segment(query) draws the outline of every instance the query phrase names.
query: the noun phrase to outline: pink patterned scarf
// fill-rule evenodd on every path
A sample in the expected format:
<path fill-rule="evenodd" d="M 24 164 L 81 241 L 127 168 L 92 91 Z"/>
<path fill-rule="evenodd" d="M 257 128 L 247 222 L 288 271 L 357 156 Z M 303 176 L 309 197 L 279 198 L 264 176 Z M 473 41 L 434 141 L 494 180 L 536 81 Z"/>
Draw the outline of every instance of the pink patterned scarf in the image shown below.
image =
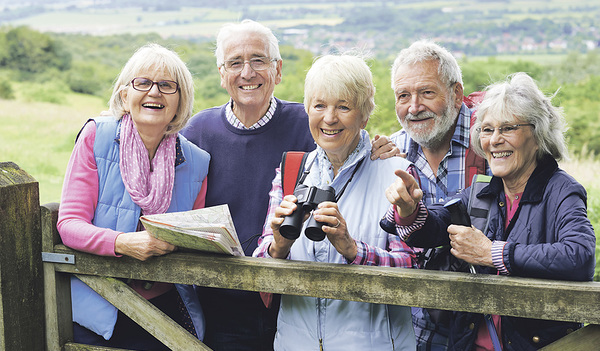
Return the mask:
<path fill-rule="evenodd" d="M 143 214 L 148 215 L 166 212 L 170 205 L 174 183 L 176 135 L 172 134 L 166 135 L 160 143 L 152 161 L 152 171 L 148 152 L 129 114 L 122 116 L 120 140 L 120 169 L 124 184 L 134 203 L 141 207 Z"/>

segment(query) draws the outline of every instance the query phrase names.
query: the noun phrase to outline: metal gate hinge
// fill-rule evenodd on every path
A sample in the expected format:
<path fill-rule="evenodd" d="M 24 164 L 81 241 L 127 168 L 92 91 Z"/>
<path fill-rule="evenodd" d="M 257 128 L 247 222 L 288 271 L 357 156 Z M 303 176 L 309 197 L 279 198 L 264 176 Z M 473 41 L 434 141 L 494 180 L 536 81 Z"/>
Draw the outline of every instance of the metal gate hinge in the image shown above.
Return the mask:
<path fill-rule="evenodd" d="M 42 252 L 42 262 L 58 263 L 71 264 L 75 264 L 75 256 L 71 254 L 63 254 L 47 252 Z"/>

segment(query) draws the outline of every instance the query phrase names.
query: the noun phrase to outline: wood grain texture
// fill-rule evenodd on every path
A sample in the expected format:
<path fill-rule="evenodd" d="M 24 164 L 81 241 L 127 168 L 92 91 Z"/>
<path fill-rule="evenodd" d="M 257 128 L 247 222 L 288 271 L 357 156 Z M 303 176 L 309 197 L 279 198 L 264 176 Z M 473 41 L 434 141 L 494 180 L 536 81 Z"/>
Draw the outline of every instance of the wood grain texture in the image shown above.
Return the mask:
<path fill-rule="evenodd" d="M 175 322 L 151 303 L 138 294 L 126 284 L 117 279 L 99 276 L 79 275 L 75 275 L 82 281 L 89 286 L 134 321 L 172 350 L 211 350 L 199 340 Z"/>
<path fill-rule="evenodd" d="M 0 350 L 40 350 L 44 349 L 44 325 L 43 275 L 41 257 L 41 245 L 42 238 L 40 220 L 39 189 L 37 181 L 14 163 L 3 161 L 0 165 L 0 247 L 2 251 L 0 255 Z"/>
<path fill-rule="evenodd" d="M 75 254 L 77 265 L 55 264 L 55 269 L 62 272 L 85 274 L 104 274 L 116 277 L 190 284 L 213 287 L 340 299 L 376 303 L 381 303 L 483 313 L 489 313 L 521 317 L 582 322 L 600 325 L 600 282 L 574 282 L 448 272 L 443 272 L 398 268 L 358 266 L 244 257 L 237 257 L 200 253 L 174 253 L 143 262 L 127 258 L 110 258 L 80 253 L 60 245 L 55 248 L 56 252 Z"/>

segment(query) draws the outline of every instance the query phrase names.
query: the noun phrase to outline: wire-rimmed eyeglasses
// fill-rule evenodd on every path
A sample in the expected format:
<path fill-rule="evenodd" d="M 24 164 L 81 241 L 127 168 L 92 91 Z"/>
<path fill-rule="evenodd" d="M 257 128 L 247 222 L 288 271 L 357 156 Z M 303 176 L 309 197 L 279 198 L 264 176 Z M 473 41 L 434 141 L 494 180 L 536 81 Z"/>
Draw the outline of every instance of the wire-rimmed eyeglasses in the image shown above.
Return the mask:
<path fill-rule="evenodd" d="M 520 127 L 528 126 L 535 127 L 532 123 L 525 123 L 521 124 L 504 125 L 499 127 L 493 128 L 495 127 L 486 126 L 476 129 L 480 133 L 480 137 L 485 138 L 489 138 L 493 135 L 496 130 L 498 130 L 499 134 L 505 136 L 510 136 L 514 134 Z"/>
<path fill-rule="evenodd" d="M 179 90 L 179 86 L 177 82 L 169 80 L 164 80 L 155 82 L 149 79 L 141 77 L 135 77 L 131 82 L 133 89 L 144 92 L 150 91 L 155 83 L 157 86 L 159 91 L 164 94 L 175 94 Z"/>
<path fill-rule="evenodd" d="M 232 73 L 240 73 L 243 69 L 247 62 L 254 71 L 261 71 L 269 68 L 271 62 L 277 61 L 277 59 L 271 59 L 268 57 L 256 57 L 246 61 L 240 59 L 230 60 L 225 61 L 222 66 L 227 72 Z"/>

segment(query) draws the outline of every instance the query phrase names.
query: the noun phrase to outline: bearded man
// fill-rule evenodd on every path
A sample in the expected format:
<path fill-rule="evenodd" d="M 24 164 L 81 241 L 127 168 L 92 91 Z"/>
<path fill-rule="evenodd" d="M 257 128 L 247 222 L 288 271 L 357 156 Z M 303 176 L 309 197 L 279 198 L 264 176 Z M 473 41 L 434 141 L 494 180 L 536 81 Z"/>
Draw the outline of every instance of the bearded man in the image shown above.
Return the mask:
<path fill-rule="evenodd" d="M 463 86 L 461 70 L 455 58 L 444 48 L 429 40 L 419 40 L 400 52 L 394 62 L 392 69 L 392 88 L 395 94 L 395 110 L 402 129 L 392 135 L 391 139 L 402 153 L 416 166 L 425 205 L 442 202 L 465 189 L 469 185 L 464 173 L 470 171 L 465 160 L 470 143 L 470 123 L 472 111 L 463 103 Z M 433 314 L 428 309 L 413 308 L 413 323 L 417 340 L 417 350 L 446 350 L 448 339 L 448 322 L 432 318 Z"/>

